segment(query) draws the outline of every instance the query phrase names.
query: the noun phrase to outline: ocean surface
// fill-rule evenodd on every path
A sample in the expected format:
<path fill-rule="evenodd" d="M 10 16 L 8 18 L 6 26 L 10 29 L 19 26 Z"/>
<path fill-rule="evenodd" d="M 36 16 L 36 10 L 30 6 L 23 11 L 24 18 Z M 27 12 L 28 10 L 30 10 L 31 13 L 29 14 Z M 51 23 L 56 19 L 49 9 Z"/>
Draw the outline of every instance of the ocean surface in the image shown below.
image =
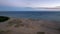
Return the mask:
<path fill-rule="evenodd" d="M 29 18 L 40 19 L 53 20 L 55 20 L 60 21 L 60 12 L 58 11 L 53 12 L 55 11 L 8 11 L 2 12 L 4 11 L 0 12 L 0 16 L 7 16 L 15 18 Z"/>

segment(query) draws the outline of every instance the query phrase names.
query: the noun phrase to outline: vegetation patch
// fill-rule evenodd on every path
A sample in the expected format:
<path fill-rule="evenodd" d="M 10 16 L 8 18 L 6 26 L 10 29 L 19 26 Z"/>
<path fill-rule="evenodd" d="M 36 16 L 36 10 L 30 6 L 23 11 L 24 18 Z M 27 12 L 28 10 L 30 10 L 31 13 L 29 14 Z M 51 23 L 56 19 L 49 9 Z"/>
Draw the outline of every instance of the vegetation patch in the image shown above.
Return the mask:
<path fill-rule="evenodd" d="M 16 24 L 15 27 L 24 26 L 24 24 Z"/>
<path fill-rule="evenodd" d="M 3 22 L 8 20 L 10 18 L 5 16 L 0 16 L 0 22 Z"/>
<path fill-rule="evenodd" d="M 60 32 L 60 28 L 56 29 Z"/>
<path fill-rule="evenodd" d="M 45 34 L 45 32 L 37 32 L 37 34 Z"/>
<path fill-rule="evenodd" d="M 7 31 L 3 30 L 0 30 L 0 34 L 11 34 L 12 31 L 10 30 L 5 30 Z"/>
<path fill-rule="evenodd" d="M 23 26 L 25 25 L 21 22 L 23 21 L 18 19 L 14 19 L 10 21 L 9 21 L 7 26 L 13 26 L 14 24 L 14 27 L 18 27 Z"/>
<path fill-rule="evenodd" d="M 41 19 L 36 19 L 30 18 L 27 20 L 35 21 L 39 21 Z"/>

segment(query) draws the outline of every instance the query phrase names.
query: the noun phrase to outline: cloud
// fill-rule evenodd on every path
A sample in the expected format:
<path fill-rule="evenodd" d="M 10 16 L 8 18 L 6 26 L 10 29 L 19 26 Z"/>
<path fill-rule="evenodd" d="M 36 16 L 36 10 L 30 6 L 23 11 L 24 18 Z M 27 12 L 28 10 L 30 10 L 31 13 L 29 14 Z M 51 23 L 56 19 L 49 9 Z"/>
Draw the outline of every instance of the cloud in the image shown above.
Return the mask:
<path fill-rule="evenodd" d="M 0 4 L 4 5 L 13 6 L 18 6 L 16 7 L 20 6 L 21 7 L 22 6 L 26 6 L 26 3 L 21 1 L 13 0 L 4 0 L 6 1 L 0 0 Z"/>
<path fill-rule="evenodd" d="M 9 6 L 22 7 L 50 7 L 59 6 L 60 5 L 60 1 L 59 3 L 60 0 L 4 0 L 0 0 L 0 5 L 5 5 Z"/>
<path fill-rule="evenodd" d="M 42 7 L 38 8 L 40 7 L 36 8 L 26 7 L 16 7 L 4 6 L 0 6 L 0 11 L 60 11 L 60 9 L 56 9 L 52 8 L 53 9 L 49 8 L 47 10 L 45 6 L 45 8 L 43 7 Z"/>

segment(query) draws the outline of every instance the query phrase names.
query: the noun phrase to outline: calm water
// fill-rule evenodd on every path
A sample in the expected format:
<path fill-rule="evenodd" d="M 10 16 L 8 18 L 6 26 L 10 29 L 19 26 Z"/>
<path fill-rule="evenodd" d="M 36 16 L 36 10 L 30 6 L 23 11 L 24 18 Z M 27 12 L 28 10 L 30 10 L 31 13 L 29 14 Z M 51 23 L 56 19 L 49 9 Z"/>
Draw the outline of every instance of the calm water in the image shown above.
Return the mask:
<path fill-rule="evenodd" d="M 43 11 L 8 11 L 4 12 L 0 12 L 0 16 L 7 16 L 17 18 L 35 18 L 42 19 L 55 20 L 60 20 L 60 12 L 51 12 L 47 11 L 49 12 Z"/>

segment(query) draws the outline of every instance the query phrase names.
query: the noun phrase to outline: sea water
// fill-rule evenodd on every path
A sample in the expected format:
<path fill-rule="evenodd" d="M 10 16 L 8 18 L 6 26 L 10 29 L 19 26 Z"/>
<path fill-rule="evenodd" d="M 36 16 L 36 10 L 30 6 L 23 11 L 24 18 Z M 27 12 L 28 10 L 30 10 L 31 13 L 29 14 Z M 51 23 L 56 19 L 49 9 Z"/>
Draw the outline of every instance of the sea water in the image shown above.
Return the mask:
<path fill-rule="evenodd" d="M 55 20 L 60 21 L 60 12 L 56 11 L 57 12 L 53 11 L 1 11 L 0 14 L 0 16 L 7 16 L 15 18 L 29 18 L 40 19 L 53 20 Z"/>

